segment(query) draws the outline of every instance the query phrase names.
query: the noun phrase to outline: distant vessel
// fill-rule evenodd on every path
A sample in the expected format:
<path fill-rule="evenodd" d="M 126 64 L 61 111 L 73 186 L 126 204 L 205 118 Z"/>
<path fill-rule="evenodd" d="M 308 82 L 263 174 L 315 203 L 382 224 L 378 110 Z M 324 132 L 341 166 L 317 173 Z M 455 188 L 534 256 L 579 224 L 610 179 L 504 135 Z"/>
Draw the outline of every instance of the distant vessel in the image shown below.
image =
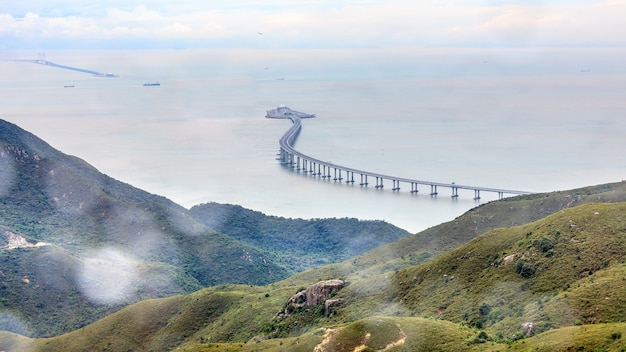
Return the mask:
<path fill-rule="evenodd" d="M 113 73 L 94 73 L 94 76 L 99 77 L 119 77 L 119 76 Z M 62 66 L 56 65 L 60 67 Z M 63 67 L 61 68 L 65 68 L 67 67 Z M 85 71 L 87 70 L 83 70 L 81 71 Z M 71 67 L 70 69 L 72 69 Z M 90 70 L 89 72 L 91 72 Z"/>
<path fill-rule="evenodd" d="M 276 108 L 277 109 L 267 110 L 266 118 L 289 118 L 293 116 L 301 118 L 311 118 L 315 117 L 315 114 L 309 114 L 292 110 L 284 105 L 281 105 Z"/>
<path fill-rule="evenodd" d="M 64 88 L 71 88 L 75 87 L 75 85 L 65 85 Z"/>
<path fill-rule="evenodd" d="M 160 86 L 160 83 L 158 82 L 155 82 L 151 83 L 144 83 L 143 86 Z"/>

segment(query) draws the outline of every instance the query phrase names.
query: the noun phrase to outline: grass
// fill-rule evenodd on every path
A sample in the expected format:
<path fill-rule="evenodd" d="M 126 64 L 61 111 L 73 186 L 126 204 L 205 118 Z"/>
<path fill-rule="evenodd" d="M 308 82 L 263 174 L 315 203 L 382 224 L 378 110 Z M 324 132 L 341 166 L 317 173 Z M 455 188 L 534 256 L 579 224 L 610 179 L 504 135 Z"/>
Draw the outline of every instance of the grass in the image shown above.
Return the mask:
<path fill-rule="evenodd" d="M 101 350 L 113 351 L 178 349 L 182 351 L 308 351 L 322 343 L 331 351 L 375 350 L 456 351 L 514 348 L 525 351 L 527 346 L 546 350 L 563 348 L 559 345 L 546 345 L 545 334 L 578 334 L 571 344 L 611 350 L 620 346 L 626 302 L 626 266 L 623 262 L 626 257 L 626 203 L 597 203 L 570 208 L 526 225 L 492 230 L 449 252 L 420 265 L 407 267 L 396 272 L 379 273 L 375 270 L 354 271 L 354 263 L 342 263 L 303 273 L 297 277 L 267 286 L 223 285 L 207 288 L 191 294 L 141 302 L 113 314 L 89 326 L 55 338 L 17 341 L 31 343 L 34 351 L 78 351 Z M 335 296 L 344 299 L 344 303 L 333 316 L 311 319 L 303 312 L 293 315 L 283 338 L 270 338 L 262 331 L 298 288 L 343 273 L 348 285 Z M 525 339 L 519 328 L 524 321 L 534 323 L 537 336 Z M 531 275 L 522 275 L 518 263 L 522 260 L 536 269 Z"/>
<path fill-rule="evenodd" d="M 565 312 L 555 309 L 550 316 L 543 312 L 547 301 L 575 286 L 584 285 L 593 274 L 613 266 L 611 279 L 602 279 L 614 301 L 621 300 L 623 295 L 611 288 L 620 284 L 624 277 L 621 263 L 626 254 L 626 223 L 622 216 L 626 211 L 626 203 L 610 204 L 589 204 L 566 210 L 531 224 L 507 229 L 494 230 L 428 263 L 400 271 L 394 278 L 394 289 L 398 290 L 400 299 L 415 315 L 434 317 L 467 324 L 481 328 L 492 327 L 505 335 L 514 333 L 523 321 L 542 318 L 546 329 L 560 322 L 567 323 L 568 319 L 562 316 Z M 583 289 L 579 290 L 580 294 L 567 296 L 570 303 L 577 303 L 576 309 L 584 309 L 583 303 L 594 308 L 606 306 L 604 293 L 591 297 L 590 292 L 598 292 L 595 284 L 596 291 L 588 290 L 585 298 L 574 298 L 582 296 Z M 521 275 L 516 265 L 521 259 L 536 269 L 528 278 Z M 584 321 L 595 322 L 613 320 L 618 317 L 606 311 L 593 318 L 578 317 Z M 541 240 L 548 237 L 555 241 L 551 254 L 541 247 Z M 497 314 L 488 315 L 497 308 Z"/>
<path fill-rule="evenodd" d="M 594 351 L 598 352 L 621 351 L 626 351 L 626 341 L 621 336 L 626 330 L 626 324 L 622 323 L 615 323 L 611 324 L 602 324 L 566 327 L 549 331 L 534 337 L 519 341 L 517 341 L 509 346 L 505 345 L 496 346 L 488 351 L 547 351 L 554 352 L 577 351 Z"/>

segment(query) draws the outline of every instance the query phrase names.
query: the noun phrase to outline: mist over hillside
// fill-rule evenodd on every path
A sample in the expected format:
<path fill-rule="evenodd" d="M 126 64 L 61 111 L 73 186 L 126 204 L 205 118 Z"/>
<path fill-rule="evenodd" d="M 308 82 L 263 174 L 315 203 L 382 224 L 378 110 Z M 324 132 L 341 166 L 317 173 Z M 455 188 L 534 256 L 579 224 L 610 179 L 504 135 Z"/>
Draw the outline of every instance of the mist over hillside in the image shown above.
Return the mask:
<path fill-rule="evenodd" d="M 454 220 L 377 248 L 345 261 L 310 269 L 281 281 L 261 286 L 239 285 L 221 285 L 203 289 L 191 294 L 139 302 L 84 328 L 50 339 L 30 339 L 7 333 L 0 334 L 0 348 L 39 351 L 69 350 L 82 351 L 105 349 L 116 351 L 161 349 L 187 351 L 352 351 L 356 350 L 465 351 L 545 350 L 550 351 L 588 350 L 620 350 L 626 346 L 621 336 L 625 332 L 626 298 L 622 283 L 625 279 L 626 229 L 623 215 L 626 210 L 626 182 L 621 182 L 566 191 L 519 197 L 492 203 L 472 210 Z M 448 236 L 452 250 L 439 247 L 430 237 L 433 233 Z M 470 232 L 483 228 L 484 232 L 469 240 L 463 237 L 468 229 L 464 224 L 475 224 Z M 324 284 L 338 281 L 346 284 L 337 290 L 319 290 Z M 502 221 L 521 221 L 519 225 L 501 226 Z M 308 296 L 322 298 L 322 305 Z M 393 253 L 395 247 L 403 247 L 404 251 Z"/>
<path fill-rule="evenodd" d="M 202 219 L 196 219 L 190 211 L 164 197 L 152 194 L 111 178 L 79 158 L 63 154 L 32 134 L 11 123 L 0 120 L 0 227 L 0 245 L 18 237 L 34 246 L 20 245 L 0 249 L 0 287 L 2 294 L 0 305 L 0 328 L 32 336 L 52 336 L 82 327 L 129 304 L 145 299 L 192 292 L 204 287 L 229 283 L 261 285 L 277 281 L 316 265 L 342 260 L 352 253 L 359 253 L 406 236 L 407 232 L 387 223 L 352 219 L 318 220 L 303 221 L 310 229 L 306 236 L 317 239 L 306 248 L 289 239 L 300 237 L 294 230 L 293 220 L 273 217 L 274 233 L 281 245 L 268 246 L 249 240 L 261 236 L 242 219 L 230 219 L 231 223 L 238 222 L 252 230 L 244 236 L 239 228 L 229 231 L 227 226 L 220 226 L 219 231 L 203 223 L 214 215 L 218 217 L 233 208 L 228 205 L 216 205 L 202 212 Z M 351 237 L 340 239 L 347 228 L 358 228 L 358 232 L 346 232 Z M 262 221 L 266 215 L 254 213 L 257 220 Z M 237 238 L 227 232 L 238 233 Z"/>

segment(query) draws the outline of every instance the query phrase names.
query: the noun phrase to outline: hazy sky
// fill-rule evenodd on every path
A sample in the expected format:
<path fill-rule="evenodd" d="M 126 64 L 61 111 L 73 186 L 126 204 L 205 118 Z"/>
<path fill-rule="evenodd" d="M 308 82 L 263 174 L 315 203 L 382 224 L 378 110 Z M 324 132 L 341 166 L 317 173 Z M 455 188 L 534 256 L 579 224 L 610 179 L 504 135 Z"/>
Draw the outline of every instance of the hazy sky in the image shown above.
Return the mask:
<path fill-rule="evenodd" d="M 262 1 L 234 0 L 146 0 L 141 2 L 130 0 L 0 0 L 0 49 L 113 48 L 202 48 L 221 47 L 272 48 L 386 47 L 626 47 L 626 0 L 398 0 L 394 1 L 380 0 L 344 1 L 328 0 L 266 0 Z"/>

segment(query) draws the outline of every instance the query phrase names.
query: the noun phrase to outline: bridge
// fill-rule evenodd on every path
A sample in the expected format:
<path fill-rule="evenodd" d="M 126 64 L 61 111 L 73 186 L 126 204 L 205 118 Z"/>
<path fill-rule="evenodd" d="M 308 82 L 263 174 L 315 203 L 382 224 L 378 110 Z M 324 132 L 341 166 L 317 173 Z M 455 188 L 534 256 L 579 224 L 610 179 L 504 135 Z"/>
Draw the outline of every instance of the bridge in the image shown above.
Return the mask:
<path fill-rule="evenodd" d="M 456 184 L 452 183 L 436 182 L 392 176 L 352 168 L 317 159 L 297 151 L 293 145 L 302 128 L 301 118 L 311 118 L 316 116 L 298 112 L 282 106 L 277 109 L 268 111 L 266 117 L 280 119 L 290 119 L 294 125 L 279 139 L 280 150 L 279 159 L 282 163 L 291 167 L 297 171 L 341 183 L 345 178 L 345 183 L 353 184 L 357 181 L 360 186 L 367 187 L 370 181 L 375 180 L 375 189 L 383 189 L 385 181 L 392 184 L 392 191 L 400 191 L 402 184 L 410 185 L 410 193 L 418 193 L 418 185 L 430 187 L 430 196 L 437 196 L 439 188 L 450 188 L 452 198 L 457 198 L 459 189 L 474 191 L 474 200 L 479 200 L 482 192 L 488 192 L 497 193 L 498 199 L 502 199 L 507 195 L 520 195 L 533 193 L 524 191 Z"/>
<path fill-rule="evenodd" d="M 74 67 L 63 65 L 58 64 L 51 62 L 46 59 L 45 53 L 39 53 L 37 59 L 0 59 L 0 61 L 21 62 L 38 64 L 53 67 L 70 70 L 91 74 L 95 76 L 102 77 L 117 77 L 119 76 L 112 73 L 103 73 L 91 70 Z"/>

